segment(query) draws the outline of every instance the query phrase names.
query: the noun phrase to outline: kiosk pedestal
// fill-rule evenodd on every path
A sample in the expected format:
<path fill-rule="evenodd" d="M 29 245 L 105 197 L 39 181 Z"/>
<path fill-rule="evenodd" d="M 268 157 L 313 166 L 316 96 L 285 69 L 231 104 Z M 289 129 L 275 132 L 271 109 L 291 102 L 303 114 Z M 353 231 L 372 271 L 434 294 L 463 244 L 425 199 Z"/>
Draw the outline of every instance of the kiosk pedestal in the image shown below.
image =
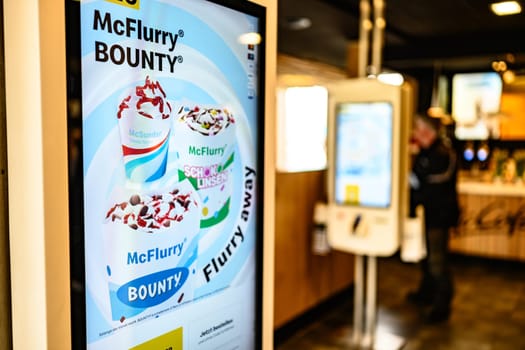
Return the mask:
<path fill-rule="evenodd" d="M 356 255 L 355 260 L 354 306 L 352 344 L 359 348 L 379 350 L 399 350 L 405 345 L 405 338 L 383 331 L 376 330 L 377 318 L 377 258 L 374 256 L 368 256 Z M 366 300 L 364 299 L 365 275 L 365 258 L 366 260 Z"/>

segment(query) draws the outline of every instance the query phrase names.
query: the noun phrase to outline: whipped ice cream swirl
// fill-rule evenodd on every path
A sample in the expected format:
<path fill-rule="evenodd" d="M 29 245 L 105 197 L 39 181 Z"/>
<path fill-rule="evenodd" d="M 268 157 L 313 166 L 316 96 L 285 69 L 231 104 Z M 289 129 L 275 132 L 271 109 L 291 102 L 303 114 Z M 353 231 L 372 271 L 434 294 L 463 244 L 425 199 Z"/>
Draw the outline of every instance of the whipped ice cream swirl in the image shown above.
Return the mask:
<path fill-rule="evenodd" d="M 190 129 L 206 136 L 212 136 L 217 134 L 228 127 L 235 122 L 235 121 L 232 115 L 227 109 L 209 108 L 201 108 L 197 106 L 191 108 L 183 106 L 178 110 L 178 117 L 179 121 L 185 122 Z"/>

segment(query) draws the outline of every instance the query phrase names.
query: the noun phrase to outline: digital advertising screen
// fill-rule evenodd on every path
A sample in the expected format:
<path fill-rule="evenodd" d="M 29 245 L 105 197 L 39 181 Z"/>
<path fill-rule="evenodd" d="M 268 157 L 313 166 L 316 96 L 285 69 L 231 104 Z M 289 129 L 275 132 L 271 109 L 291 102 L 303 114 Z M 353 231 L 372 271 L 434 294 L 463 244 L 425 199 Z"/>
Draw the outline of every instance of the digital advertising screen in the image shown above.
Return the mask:
<path fill-rule="evenodd" d="M 392 187 L 392 153 L 393 123 L 393 108 L 390 102 L 350 102 L 336 104 L 335 121 L 335 177 L 334 181 L 335 187 L 335 203 L 341 205 L 350 205 L 377 208 L 387 208 L 391 205 Z"/>
<path fill-rule="evenodd" d="M 497 72 L 482 72 L 480 73 L 470 73 L 454 74 L 452 81 L 452 115 L 456 122 L 455 135 L 459 140 L 478 140 L 495 139 L 499 138 L 500 118 L 498 115 L 500 108 L 503 82 L 500 76 Z"/>
<path fill-rule="evenodd" d="M 256 349 L 260 347 L 260 269 L 262 176 L 265 8 L 247 1 L 163 0 L 77 1 L 80 23 L 69 20 L 70 42 L 78 36 L 78 63 L 69 57 L 70 144 L 70 178 L 72 301 L 73 343 L 90 350 L 203 349 Z"/>

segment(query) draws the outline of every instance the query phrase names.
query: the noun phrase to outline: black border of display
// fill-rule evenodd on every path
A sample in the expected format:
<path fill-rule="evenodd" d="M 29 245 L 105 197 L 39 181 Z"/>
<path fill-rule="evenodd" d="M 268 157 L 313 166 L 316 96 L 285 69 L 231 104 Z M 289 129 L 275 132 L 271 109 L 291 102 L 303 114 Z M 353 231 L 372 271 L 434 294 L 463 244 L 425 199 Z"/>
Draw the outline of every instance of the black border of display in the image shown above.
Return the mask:
<path fill-rule="evenodd" d="M 71 310 L 71 349 L 87 349 L 86 324 L 84 227 L 84 189 L 82 143 L 82 96 L 81 63 L 80 0 L 65 0 L 65 5 L 67 77 L 68 125 L 69 208 L 70 283 Z M 258 65 L 258 73 L 257 144 L 256 228 L 256 291 L 254 303 L 255 307 L 255 322 L 254 326 L 255 350 L 262 350 L 263 280 L 263 242 L 264 222 L 263 218 L 264 210 L 264 176 L 265 172 L 264 163 L 265 120 L 266 48 L 266 8 L 257 4 L 247 1 L 231 0 L 205 0 L 259 18 L 259 32 L 262 38 L 262 42 L 259 46 Z"/>

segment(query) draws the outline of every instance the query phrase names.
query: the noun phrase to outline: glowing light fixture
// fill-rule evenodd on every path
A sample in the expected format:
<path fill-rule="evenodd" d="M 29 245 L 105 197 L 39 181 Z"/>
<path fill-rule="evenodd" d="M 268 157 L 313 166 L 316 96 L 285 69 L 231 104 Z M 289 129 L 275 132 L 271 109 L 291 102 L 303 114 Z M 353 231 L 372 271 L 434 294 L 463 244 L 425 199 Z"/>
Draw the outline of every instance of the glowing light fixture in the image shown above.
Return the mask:
<path fill-rule="evenodd" d="M 483 143 L 477 151 L 476 154 L 477 157 L 480 162 L 484 162 L 488 159 L 489 153 L 490 151 L 487 143 Z"/>
<path fill-rule="evenodd" d="M 404 79 L 402 75 L 398 73 L 380 73 L 377 77 L 378 80 L 386 84 L 397 86 L 401 86 L 404 82 Z"/>
<path fill-rule="evenodd" d="M 514 83 L 516 79 L 516 75 L 513 71 L 509 70 L 508 70 L 504 72 L 502 76 L 503 80 L 506 84 L 510 84 Z"/>
<path fill-rule="evenodd" d="M 491 9 L 495 14 L 499 16 L 510 15 L 521 13 L 522 8 L 520 4 L 516 1 L 506 1 L 502 2 L 494 3 L 490 5 Z"/>
<path fill-rule="evenodd" d="M 320 86 L 304 86 L 302 87 L 290 87 L 285 90 L 280 90 L 277 97 L 278 107 L 277 118 L 278 122 L 277 159 L 277 170 L 281 172 L 300 172 L 320 170 L 326 169 L 327 163 L 326 151 L 328 96 L 327 88 Z"/>
<path fill-rule="evenodd" d="M 465 148 L 463 152 L 463 156 L 465 161 L 470 162 L 475 159 L 474 158 L 475 154 L 474 153 L 474 147 L 472 143 L 473 142 L 467 142 L 465 146 Z"/>
<path fill-rule="evenodd" d="M 253 32 L 249 32 L 241 35 L 240 35 L 238 39 L 239 43 L 246 45 L 255 45 L 260 44 L 261 40 L 261 38 L 260 34 Z"/>
<path fill-rule="evenodd" d="M 304 30 L 309 28 L 312 26 L 312 22 L 310 18 L 306 17 L 287 17 L 286 21 L 288 28 L 288 29 L 295 30 Z"/>

